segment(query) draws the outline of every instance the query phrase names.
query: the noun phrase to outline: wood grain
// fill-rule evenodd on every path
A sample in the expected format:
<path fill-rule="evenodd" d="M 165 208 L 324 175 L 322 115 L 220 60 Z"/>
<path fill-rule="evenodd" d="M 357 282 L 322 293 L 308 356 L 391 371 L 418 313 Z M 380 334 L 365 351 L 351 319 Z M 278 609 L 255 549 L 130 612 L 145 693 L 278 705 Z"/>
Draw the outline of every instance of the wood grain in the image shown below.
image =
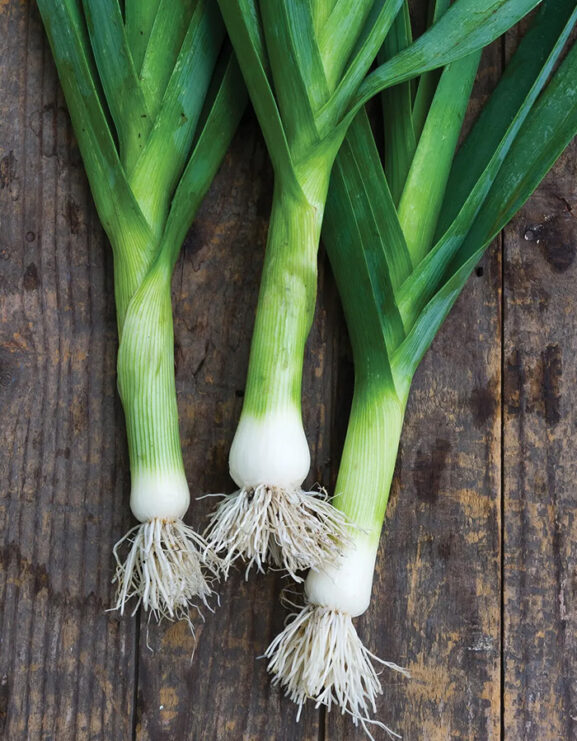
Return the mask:
<path fill-rule="evenodd" d="M 142 616 L 119 618 L 105 611 L 111 602 L 112 545 L 130 525 L 128 469 L 121 408 L 115 390 L 116 337 L 110 252 L 97 220 L 34 3 L 0 0 L 0 418 L 0 640 L 0 737 L 16 741 L 92 739 L 298 741 L 365 738 L 346 718 L 308 706 L 297 724 L 294 709 L 269 682 L 264 662 L 258 659 L 286 616 L 277 601 L 285 579 L 274 573 L 250 578 L 237 571 L 220 591 L 220 604 L 195 619 L 196 641 L 182 624 L 154 626 Z M 575 143 L 504 235 L 491 249 L 469 283 L 415 377 L 380 554 L 371 609 L 357 624 L 370 650 L 410 668 L 412 680 L 385 673 L 377 716 L 408 739 L 570 739 L 576 736 L 575 555 L 577 551 L 573 396 L 577 384 L 576 269 L 577 147 Z M 249 113 L 184 245 L 174 280 L 177 388 L 186 468 L 193 494 L 231 490 L 226 457 L 240 410 L 273 181 L 264 145 Z M 307 351 L 304 387 L 306 427 L 314 458 L 309 484 L 334 482 L 350 402 L 352 369 L 341 313 L 326 260 L 321 254 L 317 315 Z M 497 77 L 502 53 L 496 48 L 484 59 L 475 107 Z M 201 529 L 214 500 L 200 499 L 187 518 Z"/>
<path fill-rule="evenodd" d="M 124 504 L 127 484 L 125 447 L 120 410 L 113 382 L 117 341 L 112 301 L 111 260 L 89 196 L 81 164 L 35 6 L 16 2 L 0 4 L 1 137 L 0 142 L 0 337 L 1 473 L 4 493 L 0 504 L 1 550 L 0 594 L 1 616 L 0 674 L 2 683 L 2 727 L 5 739 L 88 738 L 124 739 L 131 736 L 136 627 L 133 621 L 121 621 L 105 612 L 110 602 L 111 545 L 129 523 Z"/>
<path fill-rule="evenodd" d="M 505 321 L 504 493 L 505 497 L 504 538 L 504 728 L 511 739 L 568 739 L 577 736 L 577 583 L 576 579 L 577 505 L 575 449 L 575 393 L 577 377 L 577 318 L 575 312 L 576 295 L 577 209 L 577 148 L 574 144 L 530 201 L 505 232 Z"/>

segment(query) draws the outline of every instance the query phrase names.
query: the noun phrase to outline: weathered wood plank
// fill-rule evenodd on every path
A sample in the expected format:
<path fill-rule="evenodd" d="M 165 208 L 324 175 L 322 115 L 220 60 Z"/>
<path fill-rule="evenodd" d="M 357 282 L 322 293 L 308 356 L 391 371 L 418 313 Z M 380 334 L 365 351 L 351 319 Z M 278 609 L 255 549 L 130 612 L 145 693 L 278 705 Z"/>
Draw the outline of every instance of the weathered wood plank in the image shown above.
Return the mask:
<path fill-rule="evenodd" d="M 575 436 L 575 392 L 577 377 L 577 320 L 576 316 L 577 188 L 577 146 L 574 142 L 549 177 L 505 232 L 504 434 L 504 729 L 510 739 L 570 739 L 577 735 L 577 583 L 575 578 L 577 551 Z"/>
<path fill-rule="evenodd" d="M 284 611 L 277 605 L 283 579 L 275 573 L 245 581 L 237 572 L 221 590 L 221 606 L 196 624 L 196 644 L 184 625 L 153 625 L 104 613 L 111 600 L 112 544 L 130 525 L 127 460 L 122 415 L 115 389 L 116 338 L 110 253 L 96 218 L 34 3 L 0 2 L 0 357 L 0 480 L 5 484 L 0 509 L 0 736 L 12 739 L 284 739 L 362 739 L 348 719 L 307 708 L 297 726 L 293 706 L 269 685 L 264 663 L 255 660 L 282 625 Z M 502 721 L 507 738 L 573 738 L 576 713 L 574 468 L 570 450 L 575 424 L 570 405 L 576 378 L 574 265 L 577 145 L 573 147 L 505 235 L 504 437 L 501 441 L 500 252 L 495 245 L 467 288 L 415 379 L 370 611 L 358 624 L 369 648 L 410 668 L 411 682 L 386 673 L 377 715 L 407 739 L 498 738 Z M 177 381 L 187 471 L 193 492 L 229 491 L 226 457 L 240 409 L 271 189 L 271 171 L 253 120 L 247 118 L 189 237 L 174 280 Z M 322 261 L 319 309 L 308 350 L 305 389 L 306 426 L 313 449 L 313 482 L 334 483 L 352 378 L 334 288 Z M 501 505 L 504 509 L 504 614 L 500 614 Z M 192 509 L 188 520 L 201 526 L 213 502 L 201 499 Z M 500 620 L 504 619 L 504 695 L 501 699 Z M 490 87 L 495 71 L 486 61 L 482 79 Z M 505 502 L 500 499 L 502 441 Z"/>
<path fill-rule="evenodd" d="M 0 506 L 0 617 L 1 737 L 12 739 L 128 738 L 131 734 L 135 627 L 103 612 L 110 602 L 111 545 L 126 524 L 125 508 L 118 506 L 126 490 L 124 439 L 114 383 L 116 336 L 108 251 L 92 209 L 82 168 L 34 3 L 0 3 L 0 282 L 0 395 L 1 417 L 0 474 L 4 491 Z"/>

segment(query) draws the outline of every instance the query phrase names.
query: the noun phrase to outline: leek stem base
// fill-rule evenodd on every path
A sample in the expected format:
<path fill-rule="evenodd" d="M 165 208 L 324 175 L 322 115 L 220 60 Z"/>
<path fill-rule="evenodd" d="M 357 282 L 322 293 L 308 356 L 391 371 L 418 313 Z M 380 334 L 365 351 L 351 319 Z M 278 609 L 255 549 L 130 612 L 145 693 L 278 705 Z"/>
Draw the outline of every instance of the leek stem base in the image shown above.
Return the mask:
<path fill-rule="evenodd" d="M 248 561 L 246 577 L 253 566 L 262 573 L 267 562 L 287 570 L 293 579 L 299 582 L 303 580 L 297 573 L 309 569 L 319 569 L 324 565 L 337 562 L 343 547 L 349 539 L 347 518 L 329 502 L 325 492 L 306 492 L 300 489 L 289 489 L 262 484 L 254 487 L 245 487 L 230 495 L 223 495 L 223 500 L 212 516 L 205 536 L 214 551 L 226 551 L 223 560 L 223 572 L 226 577 L 230 567 L 239 557 Z"/>

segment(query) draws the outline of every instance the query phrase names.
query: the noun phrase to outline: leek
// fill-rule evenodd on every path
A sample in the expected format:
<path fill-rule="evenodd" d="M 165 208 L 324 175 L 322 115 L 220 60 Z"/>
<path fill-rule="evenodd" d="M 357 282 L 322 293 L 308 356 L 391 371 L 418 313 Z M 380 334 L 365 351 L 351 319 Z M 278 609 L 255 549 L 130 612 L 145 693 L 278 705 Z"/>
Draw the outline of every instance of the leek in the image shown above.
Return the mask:
<path fill-rule="evenodd" d="M 218 10 L 210 0 L 125 0 L 38 0 L 99 217 L 113 247 L 114 280 L 119 338 L 118 387 L 125 414 L 131 470 L 130 508 L 139 523 L 115 546 L 117 592 L 116 607 L 122 615 L 129 598 L 159 617 L 188 619 L 189 603 L 196 598 L 205 601 L 211 592 L 210 579 L 218 572 L 219 560 L 200 535 L 182 521 L 191 500 L 180 447 L 175 386 L 171 294 L 171 275 L 182 243 L 196 211 L 223 158 L 246 102 L 243 84 L 231 50 L 223 45 L 225 32 Z"/>
<path fill-rule="evenodd" d="M 457 0 L 430 31 L 370 74 L 369 69 L 404 2 L 398 0 L 219 0 L 219 5 L 267 145 L 275 175 L 272 209 L 242 412 L 230 452 L 229 469 L 239 491 L 225 496 L 212 518 L 207 535 L 215 549 L 224 551 L 225 570 L 240 556 L 261 570 L 268 559 L 286 568 L 295 579 L 303 568 L 319 569 L 325 562 L 337 563 L 341 549 L 350 540 L 345 516 L 327 501 L 301 489 L 311 463 L 301 414 L 301 382 L 304 348 L 314 313 L 319 239 L 332 166 L 350 123 L 368 98 L 383 89 L 473 53 L 490 42 L 538 4 L 538 0 Z"/>
<path fill-rule="evenodd" d="M 555 70 L 577 18 L 574 0 L 546 0 L 507 68 L 499 84 L 456 156 L 454 150 L 477 59 L 470 55 L 447 66 L 438 79 L 408 168 L 387 159 L 389 172 L 402 187 L 396 208 L 367 118 L 362 112 L 356 119 L 339 154 L 331 183 L 323 234 L 344 307 L 355 363 L 355 385 L 351 413 L 333 503 L 354 524 L 340 561 L 308 575 L 304 588 L 307 603 L 267 648 L 268 670 L 300 708 L 309 697 L 318 705 L 337 706 L 370 734 L 371 722 L 394 734 L 370 716 L 376 712 L 376 697 L 382 690 L 373 662 L 398 669 L 396 664 L 381 662 L 364 647 L 351 621 L 369 607 L 374 567 L 408 393 L 415 370 L 486 247 L 523 204 L 577 132 L 577 44 Z M 401 105 L 387 115 L 415 115 Z"/>

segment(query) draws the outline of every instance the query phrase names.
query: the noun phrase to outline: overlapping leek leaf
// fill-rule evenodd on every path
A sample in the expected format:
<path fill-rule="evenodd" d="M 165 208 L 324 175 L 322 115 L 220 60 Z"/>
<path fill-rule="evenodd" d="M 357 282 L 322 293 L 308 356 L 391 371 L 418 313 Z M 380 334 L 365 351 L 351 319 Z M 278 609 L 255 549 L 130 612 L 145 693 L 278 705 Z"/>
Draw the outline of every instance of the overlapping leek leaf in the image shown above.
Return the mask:
<path fill-rule="evenodd" d="M 385 158 L 385 171 L 394 202 L 398 203 L 416 147 L 416 138 L 412 112 L 413 104 L 412 81 L 408 81 L 385 90 L 381 96 L 384 126 Z M 405 1 L 384 41 L 379 57 L 379 61 L 385 61 L 409 46 L 412 40 L 412 32 L 408 5 Z"/>
<path fill-rule="evenodd" d="M 368 64 L 363 75 L 356 78 L 356 85 L 349 83 L 338 87 L 318 116 L 320 125 L 338 124 L 339 135 L 346 133 L 346 129 L 360 107 L 382 90 L 411 79 L 460 59 L 486 46 L 510 28 L 540 3 L 540 0 L 456 0 L 422 36 L 365 77 Z"/>
<path fill-rule="evenodd" d="M 440 74 L 440 70 L 433 70 L 423 74 L 419 79 L 417 90 L 412 110 L 412 122 L 416 137 L 419 138 L 437 85 Z M 437 22 L 450 5 L 450 0 L 431 0 L 430 6 L 430 15 L 431 25 Z"/>
<path fill-rule="evenodd" d="M 131 507 L 140 523 L 121 540 L 131 546 L 125 562 L 117 551 L 118 610 L 132 597 L 159 616 L 188 618 L 188 603 L 197 596 L 204 601 L 211 590 L 202 568 L 215 573 L 219 560 L 206 547 L 205 541 L 181 521 L 190 501 L 180 445 L 175 387 L 170 280 L 182 241 L 226 151 L 246 103 L 246 93 L 230 48 L 224 45 L 225 29 L 213 0 L 127 0 L 122 4 L 115 0 L 38 0 L 99 217 L 111 242 L 114 256 L 114 278 L 119 335 L 118 386 L 125 413 L 132 478 Z"/>

